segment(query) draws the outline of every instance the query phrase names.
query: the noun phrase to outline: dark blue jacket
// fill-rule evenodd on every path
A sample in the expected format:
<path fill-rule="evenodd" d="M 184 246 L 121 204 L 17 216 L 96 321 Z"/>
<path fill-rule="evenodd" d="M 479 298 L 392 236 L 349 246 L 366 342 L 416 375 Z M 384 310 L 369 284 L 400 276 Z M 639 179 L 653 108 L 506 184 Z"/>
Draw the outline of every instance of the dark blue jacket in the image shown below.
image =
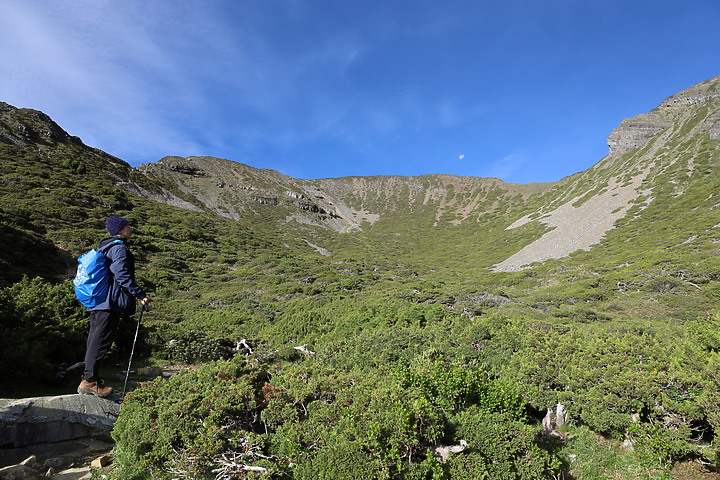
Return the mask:
<path fill-rule="evenodd" d="M 136 298 L 142 299 L 147 296 L 145 292 L 135 281 L 135 267 L 134 256 L 129 250 L 122 237 L 114 236 L 100 241 L 99 249 L 111 242 L 116 242 L 102 251 L 109 260 L 110 275 L 109 280 L 109 292 L 105 301 L 88 310 L 107 310 L 126 313 L 134 313 L 136 306 Z"/>

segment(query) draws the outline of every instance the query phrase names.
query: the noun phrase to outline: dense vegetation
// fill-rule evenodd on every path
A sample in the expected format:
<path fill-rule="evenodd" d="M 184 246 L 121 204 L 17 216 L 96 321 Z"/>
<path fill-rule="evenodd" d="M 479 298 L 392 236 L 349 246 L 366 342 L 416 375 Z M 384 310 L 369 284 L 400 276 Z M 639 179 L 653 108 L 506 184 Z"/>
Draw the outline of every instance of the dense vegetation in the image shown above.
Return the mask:
<path fill-rule="evenodd" d="M 693 461 L 720 468 L 720 269 L 717 207 L 720 203 L 719 142 L 706 135 L 654 146 L 653 159 L 674 158 L 651 165 L 653 201 L 640 200 L 598 246 L 518 272 L 500 273 L 487 269 L 546 231 L 536 222 L 512 231 L 503 230 L 508 220 L 593 191 L 644 163 L 647 151 L 632 152 L 611 165 L 575 176 L 525 198 L 491 190 L 473 198 L 487 212 L 503 198 L 493 214 L 454 226 L 448 218 L 434 226 L 435 212 L 401 204 L 371 228 L 350 234 L 335 233 L 314 225 L 278 224 L 285 215 L 271 205 L 258 206 L 236 221 L 205 211 L 190 211 L 141 198 L 118 185 L 132 183 L 150 192 L 174 188 L 166 181 L 139 173 L 114 157 L 87 147 L 35 111 L 0 109 L 0 172 L 0 237 L 6 247 L 0 251 L 0 395 L 25 395 L 36 386 L 73 390 L 76 378 L 57 379 L 57 371 L 81 358 L 87 319 L 70 288 L 74 259 L 103 238 L 103 220 L 110 212 L 128 217 L 137 228 L 131 244 L 138 257 L 139 279 L 154 299 L 152 314 L 145 316 L 137 361 L 148 364 L 183 363 L 195 366 L 171 378 L 148 381 L 127 396 L 113 434 L 117 442 L 114 474 L 117 478 L 456 479 L 535 479 L 672 478 L 675 465 Z M 541 419 L 560 403 L 567 411 L 567 422 L 542 433 Z M 112 355 L 125 359 L 133 325 L 124 325 Z M 329 258 L 313 252 L 305 239 L 333 247 Z M 192 201 L 182 190 L 173 193 Z"/>

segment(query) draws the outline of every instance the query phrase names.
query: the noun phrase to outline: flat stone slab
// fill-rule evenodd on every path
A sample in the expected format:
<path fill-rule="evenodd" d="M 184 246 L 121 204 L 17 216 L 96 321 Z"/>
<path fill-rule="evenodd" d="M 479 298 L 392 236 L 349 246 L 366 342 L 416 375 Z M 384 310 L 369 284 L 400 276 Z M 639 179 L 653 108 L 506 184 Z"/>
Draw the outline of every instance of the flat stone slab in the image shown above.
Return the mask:
<path fill-rule="evenodd" d="M 0 467 L 10 465 L 27 457 L 29 452 L 45 458 L 63 454 L 76 449 L 90 439 L 104 439 L 111 441 L 110 433 L 120 411 L 120 405 L 112 401 L 89 395 L 79 395 L 75 394 L 51 397 L 39 397 L 19 399 L 0 399 Z"/>

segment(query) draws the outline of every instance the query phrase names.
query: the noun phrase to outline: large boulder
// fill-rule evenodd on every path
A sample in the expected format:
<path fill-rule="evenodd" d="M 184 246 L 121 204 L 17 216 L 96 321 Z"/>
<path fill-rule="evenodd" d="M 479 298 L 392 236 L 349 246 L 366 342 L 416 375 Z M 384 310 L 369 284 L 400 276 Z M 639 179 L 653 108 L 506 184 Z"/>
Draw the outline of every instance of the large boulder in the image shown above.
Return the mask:
<path fill-rule="evenodd" d="M 110 400 L 88 395 L 64 395 L 53 397 L 42 397 L 19 399 L 0 399 L 0 467 L 15 464 L 32 455 L 44 459 L 104 449 L 113 442 L 109 434 L 120 411 L 120 405 Z"/>

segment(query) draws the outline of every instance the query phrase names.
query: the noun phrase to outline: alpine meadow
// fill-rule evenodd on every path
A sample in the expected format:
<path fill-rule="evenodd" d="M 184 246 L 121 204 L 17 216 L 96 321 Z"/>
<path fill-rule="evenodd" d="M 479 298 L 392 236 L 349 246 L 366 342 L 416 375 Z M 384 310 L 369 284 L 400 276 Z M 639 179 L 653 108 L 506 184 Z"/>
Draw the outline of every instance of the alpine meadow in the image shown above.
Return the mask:
<path fill-rule="evenodd" d="M 137 257 L 138 281 L 153 298 L 152 311 L 143 318 L 134 361 L 145 366 L 183 365 L 180 374 L 140 383 L 127 394 L 112 433 L 115 443 L 111 476 L 117 479 L 454 479 L 720 479 L 720 76 L 664 99 L 653 111 L 621 121 L 608 137 L 609 153 L 591 168 L 553 183 L 509 184 L 497 179 L 444 175 L 351 177 L 304 180 L 214 157 L 167 157 L 137 168 L 70 135 L 42 112 L 0 104 L 0 398 L 73 392 L 78 378 L 58 377 L 58 372 L 83 358 L 88 315 L 72 293 L 77 258 L 104 238 L 104 219 L 112 213 L 129 219 L 136 231 L 130 243 Z M 122 379 L 136 325 L 123 323 L 108 363 Z"/>

